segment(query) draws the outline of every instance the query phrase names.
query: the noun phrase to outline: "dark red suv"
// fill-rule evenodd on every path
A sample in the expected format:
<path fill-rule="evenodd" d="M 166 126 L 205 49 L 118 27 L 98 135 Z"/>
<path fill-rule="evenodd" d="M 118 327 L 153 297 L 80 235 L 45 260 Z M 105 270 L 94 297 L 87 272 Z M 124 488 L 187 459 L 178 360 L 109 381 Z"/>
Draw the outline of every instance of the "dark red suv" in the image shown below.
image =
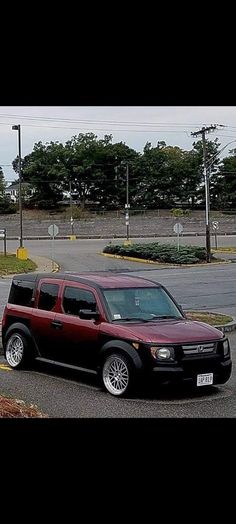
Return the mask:
<path fill-rule="evenodd" d="M 2 335 L 5 357 L 9 365 L 14 368 L 25 367 L 34 358 L 100 373 L 103 385 L 110 393 L 117 396 L 123 395 L 143 377 L 152 375 L 160 382 L 189 380 L 197 386 L 225 383 L 230 377 L 232 364 L 228 339 L 219 330 L 204 323 L 187 320 L 182 310 L 163 285 L 143 278 L 126 275 L 100 272 L 80 274 L 72 273 L 40 274 L 28 274 L 18 275 L 13 278 L 8 301 L 4 312 L 2 324 Z"/>

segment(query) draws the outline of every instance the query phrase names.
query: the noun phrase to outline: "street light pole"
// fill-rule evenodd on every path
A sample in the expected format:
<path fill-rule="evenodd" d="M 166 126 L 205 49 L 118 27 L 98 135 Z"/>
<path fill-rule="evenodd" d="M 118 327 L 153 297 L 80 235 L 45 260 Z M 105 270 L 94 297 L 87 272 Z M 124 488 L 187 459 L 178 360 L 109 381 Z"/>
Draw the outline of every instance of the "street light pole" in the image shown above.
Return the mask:
<path fill-rule="evenodd" d="M 18 152 L 19 174 L 19 205 L 20 227 L 20 239 L 19 237 L 20 243 L 19 250 L 17 250 L 17 257 L 24 260 L 28 258 L 27 251 L 23 246 L 23 225 L 22 204 L 22 181 L 21 160 L 21 127 L 18 123 L 18 125 L 14 125 L 12 126 L 12 130 L 17 130 L 18 132 Z"/>

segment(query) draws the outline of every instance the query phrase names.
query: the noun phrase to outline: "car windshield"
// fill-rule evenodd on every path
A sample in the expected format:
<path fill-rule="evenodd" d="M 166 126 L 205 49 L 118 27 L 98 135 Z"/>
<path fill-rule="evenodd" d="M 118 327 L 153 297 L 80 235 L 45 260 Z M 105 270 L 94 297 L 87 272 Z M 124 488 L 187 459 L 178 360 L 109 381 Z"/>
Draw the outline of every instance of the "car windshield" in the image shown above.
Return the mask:
<path fill-rule="evenodd" d="M 183 316 L 171 298 L 162 287 L 145 287 L 140 288 L 133 288 L 113 289 L 105 290 L 103 291 L 111 317 L 113 321 L 117 321 L 121 320 L 126 321 L 153 321 L 170 318 L 183 318 Z"/>

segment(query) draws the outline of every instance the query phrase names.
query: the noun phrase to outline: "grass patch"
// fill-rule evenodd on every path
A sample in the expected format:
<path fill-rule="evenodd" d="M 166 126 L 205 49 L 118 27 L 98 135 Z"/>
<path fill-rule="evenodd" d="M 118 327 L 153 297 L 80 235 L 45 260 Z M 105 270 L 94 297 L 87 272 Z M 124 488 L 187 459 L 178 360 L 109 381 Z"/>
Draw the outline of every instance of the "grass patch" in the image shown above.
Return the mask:
<path fill-rule="evenodd" d="M 26 273 L 31 271 L 35 271 L 37 268 L 37 266 L 31 259 L 23 260 L 18 259 L 15 254 L 7 254 L 6 257 L 2 254 L 0 254 L 0 276 L 8 275 L 9 274 L 22 273 Z"/>
<path fill-rule="evenodd" d="M 205 312 L 200 312 L 192 311 L 190 312 L 185 312 L 186 316 L 188 319 L 207 323 L 208 324 L 213 326 L 216 325 L 224 325 L 234 320 L 231 316 L 220 314 Z"/>

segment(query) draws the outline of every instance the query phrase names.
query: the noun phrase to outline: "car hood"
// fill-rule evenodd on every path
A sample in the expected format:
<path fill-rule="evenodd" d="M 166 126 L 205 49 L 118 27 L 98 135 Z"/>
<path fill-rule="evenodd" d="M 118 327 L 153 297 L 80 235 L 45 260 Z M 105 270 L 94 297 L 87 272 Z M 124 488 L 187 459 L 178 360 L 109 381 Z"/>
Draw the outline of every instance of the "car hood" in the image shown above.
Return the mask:
<path fill-rule="evenodd" d="M 176 344 L 195 342 L 207 341 L 219 339 L 223 337 L 223 334 L 217 329 L 205 323 L 183 319 L 155 321 L 146 323 L 144 323 L 107 324 L 103 324 L 101 331 L 118 338 L 124 338 L 128 339 L 141 340 L 144 342 Z"/>

